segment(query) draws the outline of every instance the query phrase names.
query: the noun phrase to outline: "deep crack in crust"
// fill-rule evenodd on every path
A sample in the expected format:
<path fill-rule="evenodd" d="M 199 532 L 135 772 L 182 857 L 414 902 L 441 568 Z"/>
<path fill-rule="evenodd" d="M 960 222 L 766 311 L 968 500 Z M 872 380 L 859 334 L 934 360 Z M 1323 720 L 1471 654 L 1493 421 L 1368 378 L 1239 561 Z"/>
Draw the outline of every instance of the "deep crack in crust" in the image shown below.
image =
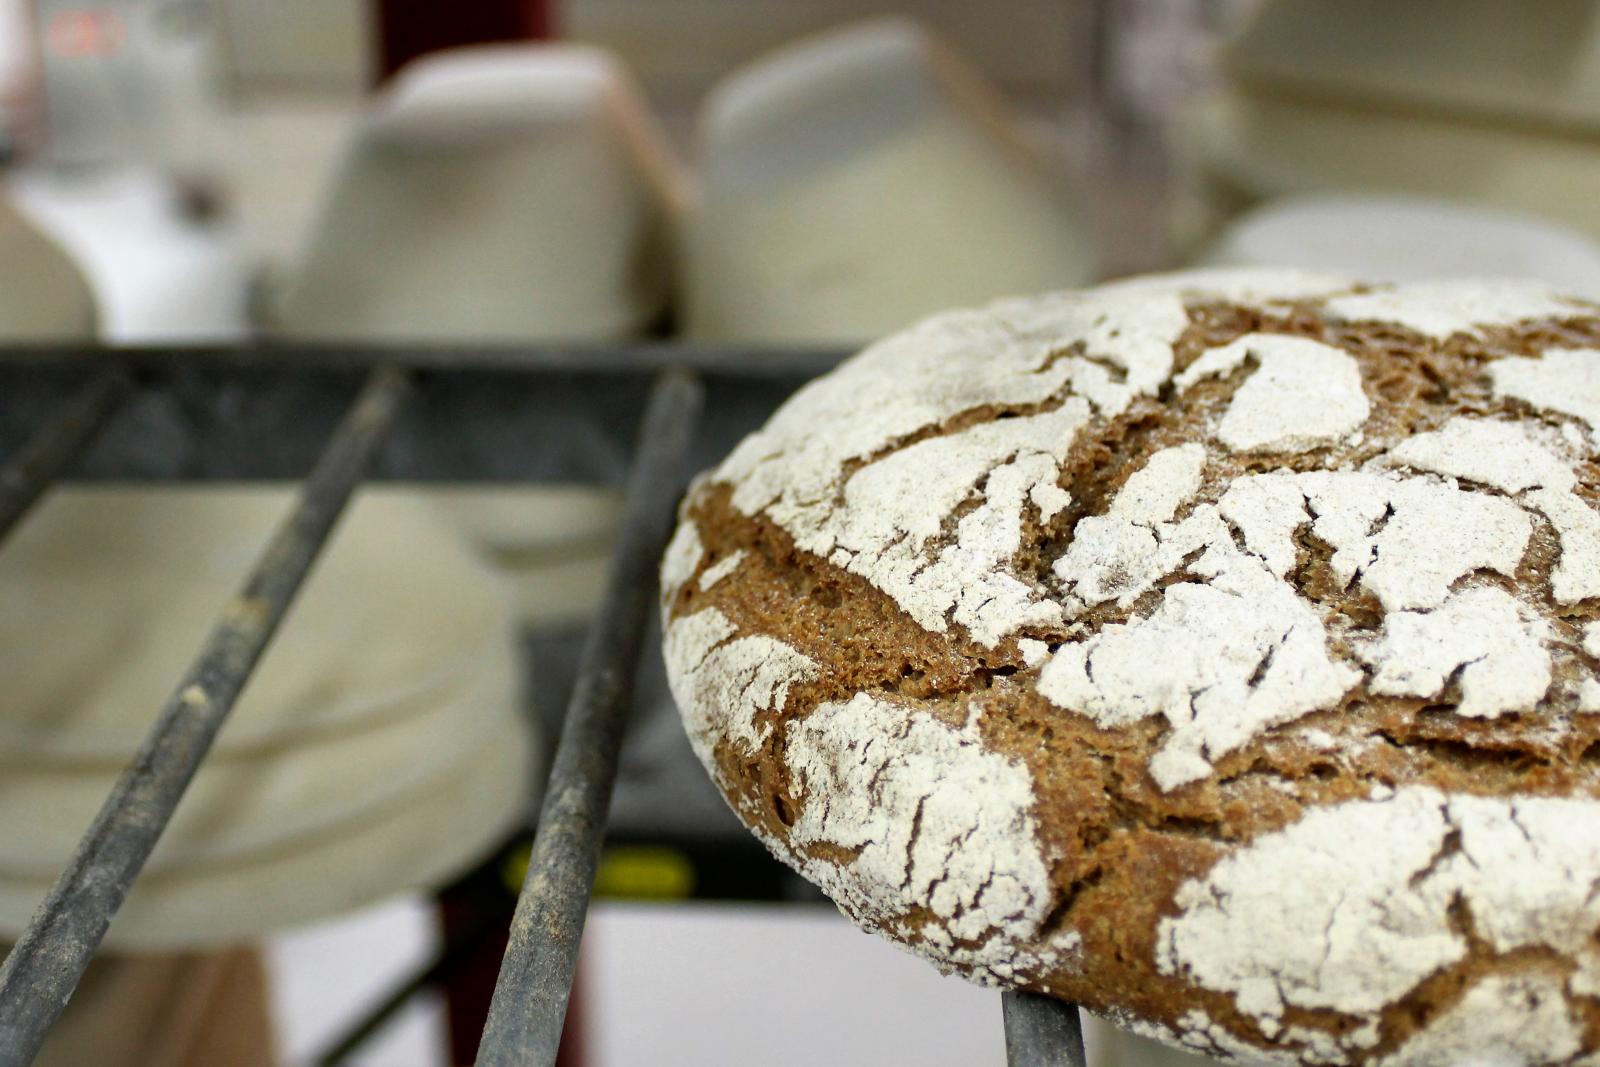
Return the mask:
<path fill-rule="evenodd" d="M 1288 533 L 1294 560 L 1281 577 L 1321 617 L 1328 659 L 1353 680 L 1327 705 L 1269 723 L 1229 751 L 1199 750 L 1204 774 L 1164 785 L 1151 772 L 1176 730 L 1159 714 L 1113 722 L 1053 702 L 1040 692 L 1041 666 L 1122 626 L 1150 620 L 1177 586 L 1206 584 L 1203 545 L 1124 598 L 1078 605 L 1058 621 L 1025 623 L 991 642 L 978 639 L 947 612 L 940 632 L 876 583 L 797 543 L 795 522 L 737 506 L 731 485 L 706 478 L 685 501 L 677 564 L 667 564 L 668 664 L 696 746 L 739 814 L 777 854 L 823 885 L 856 920 L 976 979 L 1048 991 L 1214 1055 L 1265 1049 L 1289 1062 L 1433 1062 L 1426 1040 L 1462 1023 L 1476 991 L 1496 990 L 1530 1004 L 1521 1021 L 1549 1039 L 1523 1058 L 1569 1062 L 1600 1047 L 1600 989 L 1583 987 L 1575 946 L 1532 937 L 1495 944 L 1480 936 L 1463 889 L 1440 904 L 1450 950 L 1379 1006 L 1264 991 L 1257 971 L 1275 960 L 1232 958 L 1221 974 L 1206 974 L 1208 942 L 1197 901 L 1238 890 L 1218 880 L 1232 863 L 1270 846 L 1285 864 L 1322 862 L 1294 830 L 1312 813 L 1338 811 L 1343 819 L 1416 796 L 1520 798 L 1523 808 L 1600 796 L 1600 716 L 1579 712 L 1582 685 L 1596 676 L 1594 645 L 1584 650 L 1584 625 L 1600 616 L 1593 598 L 1558 604 L 1551 589 L 1564 544 L 1550 520 L 1523 501 L 1530 533 L 1507 574 L 1478 562 L 1450 581 L 1448 594 L 1503 590 L 1520 625 L 1544 625 L 1552 679 L 1542 701 L 1481 718 L 1460 714 L 1465 688 L 1484 687 L 1473 659 L 1452 666 L 1438 691 L 1419 696 L 1374 692 L 1374 644 L 1402 612 L 1339 567 L 1339 550 L 1305 521 Z M 1254 474 L 1378 469 L 1395 446 L 1466 417 L 1522 424 L 1572 466 L 1576 496 L 1592 509 L 1600 499 L 1600 469 L 1584 422 L 1496 392 L 1490 367 L 1556 349 L 1600 349 L 1600 320 L 1587 308 L 1433 338 L 1389 322 L 1334 322 L 1317 297 L 1266 302 L 1190 294 L 1162 383 L 1122 407 L 1097 401 L 1075 429 L 1052 483 L 1067 495 L 1029 491 L 1009 571 L 1045 600 L 1070 600 L 1057 565 L 1154 455 L 1198 442 L 1205 446 L 1200 482 L 1170 518 L 1178 525 Z M 1264 360 L 1254 357 L 1180 387 L 1172 381 L 1207 353 L 1257 333 L 1310 338 L 1354 358 L 1370 408 L 1356 433 L 1319 446 L 1235 452 L 1217 443 L 1218 427 Z M 851 475 L 927 442 L 1079 405 L 1079 377 L 1020 401 L 974 403 L 844 461 L 829 490 L 838 506 Z M 925 538 L 925 559 L 950 547 L 1014 452 L 994 460 Z M 964 787 L 1023 800 L 970 811 L 933 787 L 954 767 L 975 766 L 990 758 Z M 1567 876 L 1600 882 L 1600 843 L 1551 834 L 1529 861 L 1549 863 L 1551 849 L 1591 859 Z M 1417 868 L 1377 895 L 1410 892 L 1461 836 L 1447 825 Z M 1040 357 L 1040 370 L 1065 359 L 1105 366 L 1104 353 L 1070 340 Z M 971 856 L 975 834 L 989 850 L 1031 850 L 1040 858 L 1039 885 L 1030 889 L 1026 858 Z M 723 685 L 713 694 L 691 691 L 696 665 L 718 652 Z M 687 619 L 721 619 L 712 647 L 676 638 Z M 759 675 L 776 647 L 797 657 L 779 685 Z M 1281 639 L 1254 663 L 1245 684 L 1252 693 L 1273 670 Z M 1375 513 L 1364 535 L 1379 540 L 1402 504 Z M 1323 877 L 1359 871 L 1368 858 L 1356 847 Z M 1248 555 L 1248 533 L 1230 520 L 1224 549 Z M 1331 951 L 1345 912 L 1333 906 L 1319 942 Z M 695 707 L 740 708 L 738 732 Z M 1382 971 L 1381 944 L 1359 945 L 1365 966 Z M 1500 489 L 1461 479 L 1464 492 L 1505 500 Z M 922 741 L 905 759 L 891 752 L 913 733 Z M 1296 938 L 1294 898 L 1277 904 Z M 900 808 L 915 813 L 899 827 L 882 822 Z M 821 772 L 821 766 L 860 766 L 861 774 Z M 1572 908 L 1591 915 L 1587 892 Z M 836 719 L 857 734 L 826 731 Z"/>

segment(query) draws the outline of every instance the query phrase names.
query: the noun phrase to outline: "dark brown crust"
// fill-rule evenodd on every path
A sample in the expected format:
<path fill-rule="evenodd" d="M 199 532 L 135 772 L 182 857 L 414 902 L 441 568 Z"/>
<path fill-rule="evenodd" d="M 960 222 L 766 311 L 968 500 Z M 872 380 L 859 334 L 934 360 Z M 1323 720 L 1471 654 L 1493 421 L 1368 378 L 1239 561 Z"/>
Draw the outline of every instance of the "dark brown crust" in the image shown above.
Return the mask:
<path fill-rule="evenodd" d="M 1035 691 L 1016 639 L 1031 636 L 1056 647 L 1110 623 L 1148 614 L 1159 592 L 1148 593 L 1127 609 L 1105 604 L 1069 627 L 1020 633 L 987 650 L 958 632 L 930 634 L 869 583 L 803 551 L 775 523 L 734 509 L 727 486 L 706 483 L 684 505 L 707 549 L 695 575 L 734 552 L 745 552 L 734 572 L 705 592 L 687 580 L 667 607 L 670 618 L 715 606 L 743 632 L 771 635 L 827 667 L 820 678 L 794 686 L 782 708 L 764 715 L 773 728 L 756 756 L 720 743 L 714 757 L 735 809 L 767 838 L 783 841 L 800 804 L 790 791 L 781 724 L 861 691 L 885 691 L 959 725 L 975 697 L 986 744 L 1025 763 L 1035 782 L 1038 821 L 1056 898 L 1050 924 L 1069 925 L 1084 937 L 1083 967 L 1027 976 L 1026 985 L 1106 1011 L 1170 1026 L 1196 1006 L 1237 1035 L 1256 1033 L 1229 997 L 1157 972 L 1154 940 L 1159 919 L 1174 914 L 1173 893 L 1239 845 L 1298 821 L 1307 809 L 1368 796 L 1375 785 L 1427 784 L 1454 793 L 1600 797 L 1600 716 L 1578 714 L 1570 696 L 1580 669 L 1592 675 L 1597 665 L 1580 651 L 1557 656 L 1551 693 L 1537 710 L 1485 720 L 1452 715 L 1456 686 L 1436 700 L 1384 697 L 1356 685 L 1339 707 L 1304 717 L 1216 760 L 1214 776 L 1165 794 L 1146 770 L 1166 731 L 1157 718 L 1112 731 L 1052 704 Z M 1257 469 L 1352 467 L 1455 416 L 1508 414 L 1557 426 L 1568 419 L 1493 396 L 1484 366 L 1492 359 L 1536 355 L 1548 347 L 1600 347 L 1600 319 L 1579 319 L 1436 341 L 1388 324 L 1328 324 L 1307 304 L 1278 316 L 1232 305 L 1190 307 L 1191 326 L 1176 348 L 1180 370 L 1205 350 L 1257 331 L 1293 334 L 1334 344 L 1356 356 L 1373 409 L 1360 444 L 1289 456 L 1212 453 L 1200 499 L 1211 499 L 1234 477 Z M 1093 420 L 1078 437 L 1058 480 L 1073 502 L 1048 524 L 1031 518 L 1017 570 L 1044 580 L 1081 517 L 1103 513 L 1116 490 L 1159 449 L 1200 439 L 1248 373 L 1243 370 L 1172 395 L 1137 401 L 1119 418 Z M 1495 954 L 1473 935 L 1468 959 L 1435 975 L 1383 1013 L 1375 1060 L 1458 999 Z M 1330 549 L 1302 528 L 1300 565 L 1291 579 L 1307 596 L 1345 620 L 1332 642 L 1375 632 L 1383 615 L 1368 593 L 1341 588 L 1328 567 Z M 1546 520 L 1540 517 L 1514 584 L 1521 594 L 1546 589 L 1560 544 Z M 1583 622 L 1600 617 L 1595 603 L 1561 607 L 1545 596 L 1543 607 L 1562 641 L 1576 648 Z M 1348 1016 L 1289 1007 L 1284 1019 L 1336 1032 L 1355 1025 Z M 1579 496 L 1600 507 L 1600 466 L 1581 464 Z M 1600 1004 L 1583 1000 L 1587 1049 L 1600 1048 Z M 1314 749 L 1296 736 L 1311 725 L 1338 739 L 1329 751 Z M 981 408 L 939 428 L 944 433 L 1009 412 Z M 1544 949 L 1522 950 L 1529 968 L 1560 958 Z M 1501 973 L 1525 964 L 1500 953 L 1492 967 Z M 1470 915 L 1456 918 L 1470 934 Z"/>

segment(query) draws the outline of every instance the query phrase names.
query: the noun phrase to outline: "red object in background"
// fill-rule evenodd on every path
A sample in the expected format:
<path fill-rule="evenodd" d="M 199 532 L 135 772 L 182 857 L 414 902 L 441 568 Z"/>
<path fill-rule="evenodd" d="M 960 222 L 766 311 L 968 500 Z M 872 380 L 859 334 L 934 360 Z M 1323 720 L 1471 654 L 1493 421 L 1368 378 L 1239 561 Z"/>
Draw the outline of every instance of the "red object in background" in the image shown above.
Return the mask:
<path fill-rule="evenodd" d="M 126 37 L 126 30 L 120 13 L 110 8 L 58 11 L 50 16 L 46 26 L 45 39 L 53 55 L 68 59 L 111 56 L 120 51 Z"/>
<path fill-rule="evenodd" d="M 506 856 L 503 852 L 437 894 L 440 927 L 445 945 L 470 945 L 467 951 L 452 963 L 438 981 L 446 1003 L 449 1063 L 463 1067 L 474 1062 L 508 940 L 509 929 L 516 905 L 516 890 L 507 884 L 505 873 Z M 583 963 L 580 958 L 554 1067 L 583 1067 L 585 1060 L 582 1013 Z"/>
<path fill-rule="evenodd" d="M 434 3 L 417 0 L 376 0 L 378 79 L 380 83 L 410 60 L 433 51 L 465 45 L 509 41 L 548 39 L 553 33 L 552 0 L 453 0 L 449 3 Z"/>

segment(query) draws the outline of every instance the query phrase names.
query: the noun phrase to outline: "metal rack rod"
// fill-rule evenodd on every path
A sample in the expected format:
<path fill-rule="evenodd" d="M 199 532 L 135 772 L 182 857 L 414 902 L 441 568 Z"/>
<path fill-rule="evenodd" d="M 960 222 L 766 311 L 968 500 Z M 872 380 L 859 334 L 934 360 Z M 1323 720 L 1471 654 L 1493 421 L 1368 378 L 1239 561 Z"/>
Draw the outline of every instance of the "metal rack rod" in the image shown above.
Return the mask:
<path fill-rule="evenodd" d="M 445 980 L 491 936 L 497 932 L 497 924 L 491 920 L 481 920 L 456 941 L 441 948 L 426 963 L 393 986 L 380 1000 L 333 1039 L 323 1051 L 307 1061 L 317 1067 L 338 1067 L 388 1024 L 418 993 Z"/>
<path fill-rule="evenodd" d="M 85 360 L 114 360 L 135 374 L 139 389 L 89 450 L 60 477 L 75 482 L 151 483 L 304 479 L 366 373 L 381 366 L 412 368 L 418 388 L 393 428 L 386 448 L 365 477 L 372 482 L 503 484 L 556 483 L 623 487 L 651 379 L 666 367 L 682 366 L 697 372 L 708 395 L 691 463 L 712 466 L 806 381 L 830 369 L 845 354 L 839 350 L 744 349 L 740 360 L 729 347 L 640 345 L 608 349 L 333 349 L 325 367 L 297 347 L 242 346 L 236 350 L 139 349 L 92 352 L 6 352 L 0 363 L 0 458 L 15 453 L 35 433 L 38 412 L 48 411 L 80 383 Z"/>
<path fill-rule="evenodd" d="M 97 357 L 112 353 L 120 364 L 141 373 L 161 374 L 177 368 L 266 369 L 298 376 L 308 372 L 364 372 L 387 366 L 400 366 L 417 373 L 519 374 L 533 371 L 541 374 L 628 375 L 653 374 L 678 366 L 706 375 L 726 374 L 745 379 L 806 379 L 831 367 L 856 350 L 852 346 L 770 343 L 749 344 L 674 340 L 576 342 L 389 345 L 368 343 L 275 342 L 270 340 L 212 346 L 133 345 L 88 350 Z M 85 348 L 56 345 L 7 345 L 1 370 L 55 367 L 83 359 Z"/>
<path fill-rule="evenodd" d="M 94 439 L 131 391 L 131 381 L 122 367 L 115 367 L 94 376 L 53 413 L 51 417 L 0 469 L 0 543 L 4 540 L 16 524 L 55 478 L 64 472 Z"/>
<path fill-rule="evenodd" d="M 577 680 L 549 778 L 531 857 L 478 1053 L 479 1067 L 507 1067 L 555 1063 L 607 815 L 648 612 L 654 607 L 657 563 L 669 536 L 702 398 L 699 380 L 682 371 L 667 371 L 657 379 L 644 417 L 628 485 L 626 515 L 611 566 L 604 605 L 586 639 Z"/>
<path fill-rule="evenodd" d="M 1086 1061 L 1079 1010 L 1075 1005 L 1033 993 L 1006 992 L 1002 994 L 1002 1007 L 1008 1067 L 1085 1067 Z"/>
<path fill-rule="evenodd" d="M 50 1026 L 61 1013 L 125 897 L 352 494 L 380 447 L 410 387 L 408 373 L 396 366 L 374 372 L 325 449 L 292 510 L 265 549 L 239 595 L 231 603 L 83 837 L 78 848 L 0 970 L 0 1066 L 21 1067 L 33 1061 Z"/>
<path fill-rule="evenodd" d="M 561 1035 L 655 580 L 687 460 L 718 456 L 789 390 L 837 360 L 840 353 L 808 350 L 770 352 L 647 344 L 603 349 L 330 349 L 261 347 L 201 353 L 154 349 L 118 354 L 117 364 L 58 399 L 75 381 L 68 349 L 32 353 L 38 376 L 14 360 L 0 365 L 0 392 L 11 404 L 0 434 L 15 450 L 0 471 L 0 540 L 56 479 L 108 477 L 152 479 L 296 477 L 310 469 L 298 501 L 163 711 L 0 972 L 0 1067 L 29 1064 L 60 1013 L 349 498 L 363 479 L 597 479 L 570 435 L 591 426 L 581 443 L 618 449 L 618 470 L 627 469 L 629 511 L 613 561 L 605 609 L 587 637 L 536 840 L 479 1054 L 484 1067 L 553 1063 Z M 1084 1067 L 1084 1051 L 1077 1007 L 1044 997 L 1006 992 L 1002 1000 L 1008 1062 L 1016 1067 Z M 443 959 L 391 997 L 385 1011 L 351 1032 L 331 1056 L 343 1054 L 443 966 Z M 45 402 L 58 404 L 41 428 L 16 414 Z M 126 406 L 136 373 L 141 384 L 140 403 Z M 348 387 L 364 376 L 367 383 L 353 405 Z M 115 429 L 90 449 L 120 410 Z M 477 436 L 462 446 L 463 427 Z M 646 403 L 644 381 L 656 377 Z"/>

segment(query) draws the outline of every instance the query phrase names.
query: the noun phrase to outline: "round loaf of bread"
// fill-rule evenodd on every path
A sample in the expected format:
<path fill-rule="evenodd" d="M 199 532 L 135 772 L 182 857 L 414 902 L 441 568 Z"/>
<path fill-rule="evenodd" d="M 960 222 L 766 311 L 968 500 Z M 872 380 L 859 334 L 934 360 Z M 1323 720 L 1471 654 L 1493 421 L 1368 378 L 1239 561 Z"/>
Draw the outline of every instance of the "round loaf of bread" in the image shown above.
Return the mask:
<path fill-rule="evenodd" d="M 824 889 L 855 922 L 976 981 L 1066 997 L 1135 1030 L 1208 1055 L 1278 1063 L 1418 1065 L 1600 1063 L 1600 378 L 1600 307 L 1511 280 L 1375 286 L 1282 272 L 1170 275 L 943 314 L 878 343 L 799 393 L 691 490 L 662 569 L 666 661 L 690 739 L 734 809 L 773 852 Z"/>

